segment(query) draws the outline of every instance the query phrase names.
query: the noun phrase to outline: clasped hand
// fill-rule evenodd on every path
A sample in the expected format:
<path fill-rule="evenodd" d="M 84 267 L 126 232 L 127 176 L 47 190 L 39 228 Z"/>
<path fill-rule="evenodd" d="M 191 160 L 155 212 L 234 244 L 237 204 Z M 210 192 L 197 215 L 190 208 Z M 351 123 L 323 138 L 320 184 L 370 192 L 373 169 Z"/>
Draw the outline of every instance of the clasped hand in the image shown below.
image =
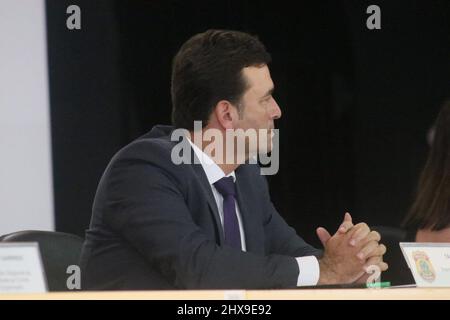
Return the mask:
<path fill-rule="evenodd" d="M 375 231 L 371 231 L 367 224 L 361 223 L 353 225 L 351 214 L 346 213 L 343 222 L 336 233 L 332 237 L 326 229 L 321 227 L 317 229 L 317 234 L 324 247 L 324 256 L 319 260 L 320 272 L 319 284 L 362 283 L 366 281 L 370 274 L 374 270 L 373 266 L 379 267 L 380 272 L 387 270 L 388 266 L 383 260 L 383 256 L 386 251 L 386 247 L 382 244 L 378 244 L 381 238 L 379 233 Z"/>

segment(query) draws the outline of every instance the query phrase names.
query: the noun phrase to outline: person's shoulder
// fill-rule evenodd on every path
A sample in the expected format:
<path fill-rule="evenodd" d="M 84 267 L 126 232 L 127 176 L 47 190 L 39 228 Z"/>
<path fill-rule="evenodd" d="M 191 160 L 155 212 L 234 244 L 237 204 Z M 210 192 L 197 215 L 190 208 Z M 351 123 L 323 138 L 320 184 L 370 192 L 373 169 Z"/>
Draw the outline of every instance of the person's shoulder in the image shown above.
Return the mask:
<path fill-rule="evenodd" d="M 179 166 L 172 158 L 172 149 L 180 142 L 171 140 L 173 127 L 169 126 L 163 126 L 159 125 L 154 127 L 150 131 L 131 142 L 118 151 L 112 158 L 109 163 L 106 170 L 107 173 L 115 172 L 117 170 L 144 170 L 146 173 L 153 169 L 171 175 L 176 175 L 185 176 L 186 172 L 186 166 Z"/>
<path fill-rule="evenodd" d="M 173 130 L 172 126 L 157 125 L 148 132 L 128 144 L 118 151 L 112 159 L 116 161 L 123 160 L 140 160 L 153 162 L 166 161 L 170 158 L 171 151 L 176 142 L 171 141 L 171 133 Z"/>
<path fill-rule="evenodd" d="M 169 126 L 155 126 L 152 130 L 131 142 L 118 151 L 112 158 L 106 168 L 102 176 L 100 184 L 105 185 L 124 180 L 135 179 L 139 177 L 148 181 L 157 181 L 161 178 L 168 179 L 180 188 L 184 188 L 195 176 L 194 171 L 191 165 L 181 165 L 172 160 L 172 149 L 180 142 L 171 140 L 173 128 Z"/>

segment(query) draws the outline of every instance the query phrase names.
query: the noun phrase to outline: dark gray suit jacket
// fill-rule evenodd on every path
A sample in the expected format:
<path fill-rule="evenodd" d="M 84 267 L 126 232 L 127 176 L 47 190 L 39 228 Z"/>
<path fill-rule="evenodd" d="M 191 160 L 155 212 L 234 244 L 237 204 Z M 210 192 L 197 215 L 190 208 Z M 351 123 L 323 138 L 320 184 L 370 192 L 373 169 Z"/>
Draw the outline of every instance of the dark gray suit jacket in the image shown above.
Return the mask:
<path fill-rule="evenodd" d="M 321 252 L 303 241 L 278 213 L 271 202 L 267 184 L 257 165 L 242 164 L 235 172 L 237 179 L 238 203 L 243 221 L 247 252 L 243 252 L 224 245 L 223 233 L 217 207 L 209 184 L 201 164 L 187 164 L 175 165 L 171 160 L 171 150 L 177 142 L 170 141 L 170 134 L 174 127 L 156 126 L 148 133 L 119 151 L 112 159 L 100 181 L 94 202 L 92 220 L 86 236 L 81 258 L 82 280 L 82 289 L 188 289 L 211 288 L 278 288 L 295 287 L 299 273 L 298 265 L 294 257 L 313 255 L 319 256 Z"/>

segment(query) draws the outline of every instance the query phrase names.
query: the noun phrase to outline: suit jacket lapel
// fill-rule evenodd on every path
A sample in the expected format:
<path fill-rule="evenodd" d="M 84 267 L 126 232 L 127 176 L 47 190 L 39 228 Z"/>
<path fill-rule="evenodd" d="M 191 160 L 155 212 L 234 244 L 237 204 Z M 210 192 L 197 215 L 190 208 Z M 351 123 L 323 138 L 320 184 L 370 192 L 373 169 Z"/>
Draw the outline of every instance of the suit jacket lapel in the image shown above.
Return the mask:
<path fill-rule="evenodd" d="M 208 180 L 201 164 L 194 163 L 193 166 L 195 172 L 198 177 L 203 190 L 204 195 L 212 212 L 213 217 L 215 222 L 217 231 L 219 235 L 219 244 L 224 244 L 224 236 L 217 205 Z M 195 153 L 194 156 L 195 158 Z"/>
<path fill-rule="evenodd" d="M 251 181 L 243 175 L 239 174 L 239 168 L 236 172 L 236 177 L 237 199 L 241 216 L 243 221 L 246 243 L 246 248 L 248 252 L 251 252 L 264 254 L 264 237 L 261 223 L 258 219 L 259 215 L 255 212 L 251 204 L 259 200 L 251 197 L 250 186 Z"/>
<path fill-rule="evenodd" d="M 173 145 L 180 143 L 184 144 L 183 149 L 184 151 L 189 150 L 190 155 L 189 158 L 192 164 L 193 169 L 198 178 L 199 183 L 200 181 L 201 188 L 203 191 L 203 195 L 206 199 L 212 213 L 214 222 L 215 222 L 216 231 L 219 236 L 219 244 L 224 244 L 224 236 L 217 205 L 208 180 L 201 164 L 189 142 L 185 138 L 180 141 L 173 142 Z"/>

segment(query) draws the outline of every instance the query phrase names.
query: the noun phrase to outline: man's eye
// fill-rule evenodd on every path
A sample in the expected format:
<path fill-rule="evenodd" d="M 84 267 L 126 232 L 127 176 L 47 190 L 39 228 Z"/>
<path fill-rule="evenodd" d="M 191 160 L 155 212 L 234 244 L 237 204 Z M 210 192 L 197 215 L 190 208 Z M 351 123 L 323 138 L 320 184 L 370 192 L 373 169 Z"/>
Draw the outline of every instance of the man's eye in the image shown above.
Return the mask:
<path fill-rule="evenodd" d="M 262 102 L 266 103 L 270 101 L 272 97 L 273 96 L 269 96 L 269 97 L 263 99 Z"/>

